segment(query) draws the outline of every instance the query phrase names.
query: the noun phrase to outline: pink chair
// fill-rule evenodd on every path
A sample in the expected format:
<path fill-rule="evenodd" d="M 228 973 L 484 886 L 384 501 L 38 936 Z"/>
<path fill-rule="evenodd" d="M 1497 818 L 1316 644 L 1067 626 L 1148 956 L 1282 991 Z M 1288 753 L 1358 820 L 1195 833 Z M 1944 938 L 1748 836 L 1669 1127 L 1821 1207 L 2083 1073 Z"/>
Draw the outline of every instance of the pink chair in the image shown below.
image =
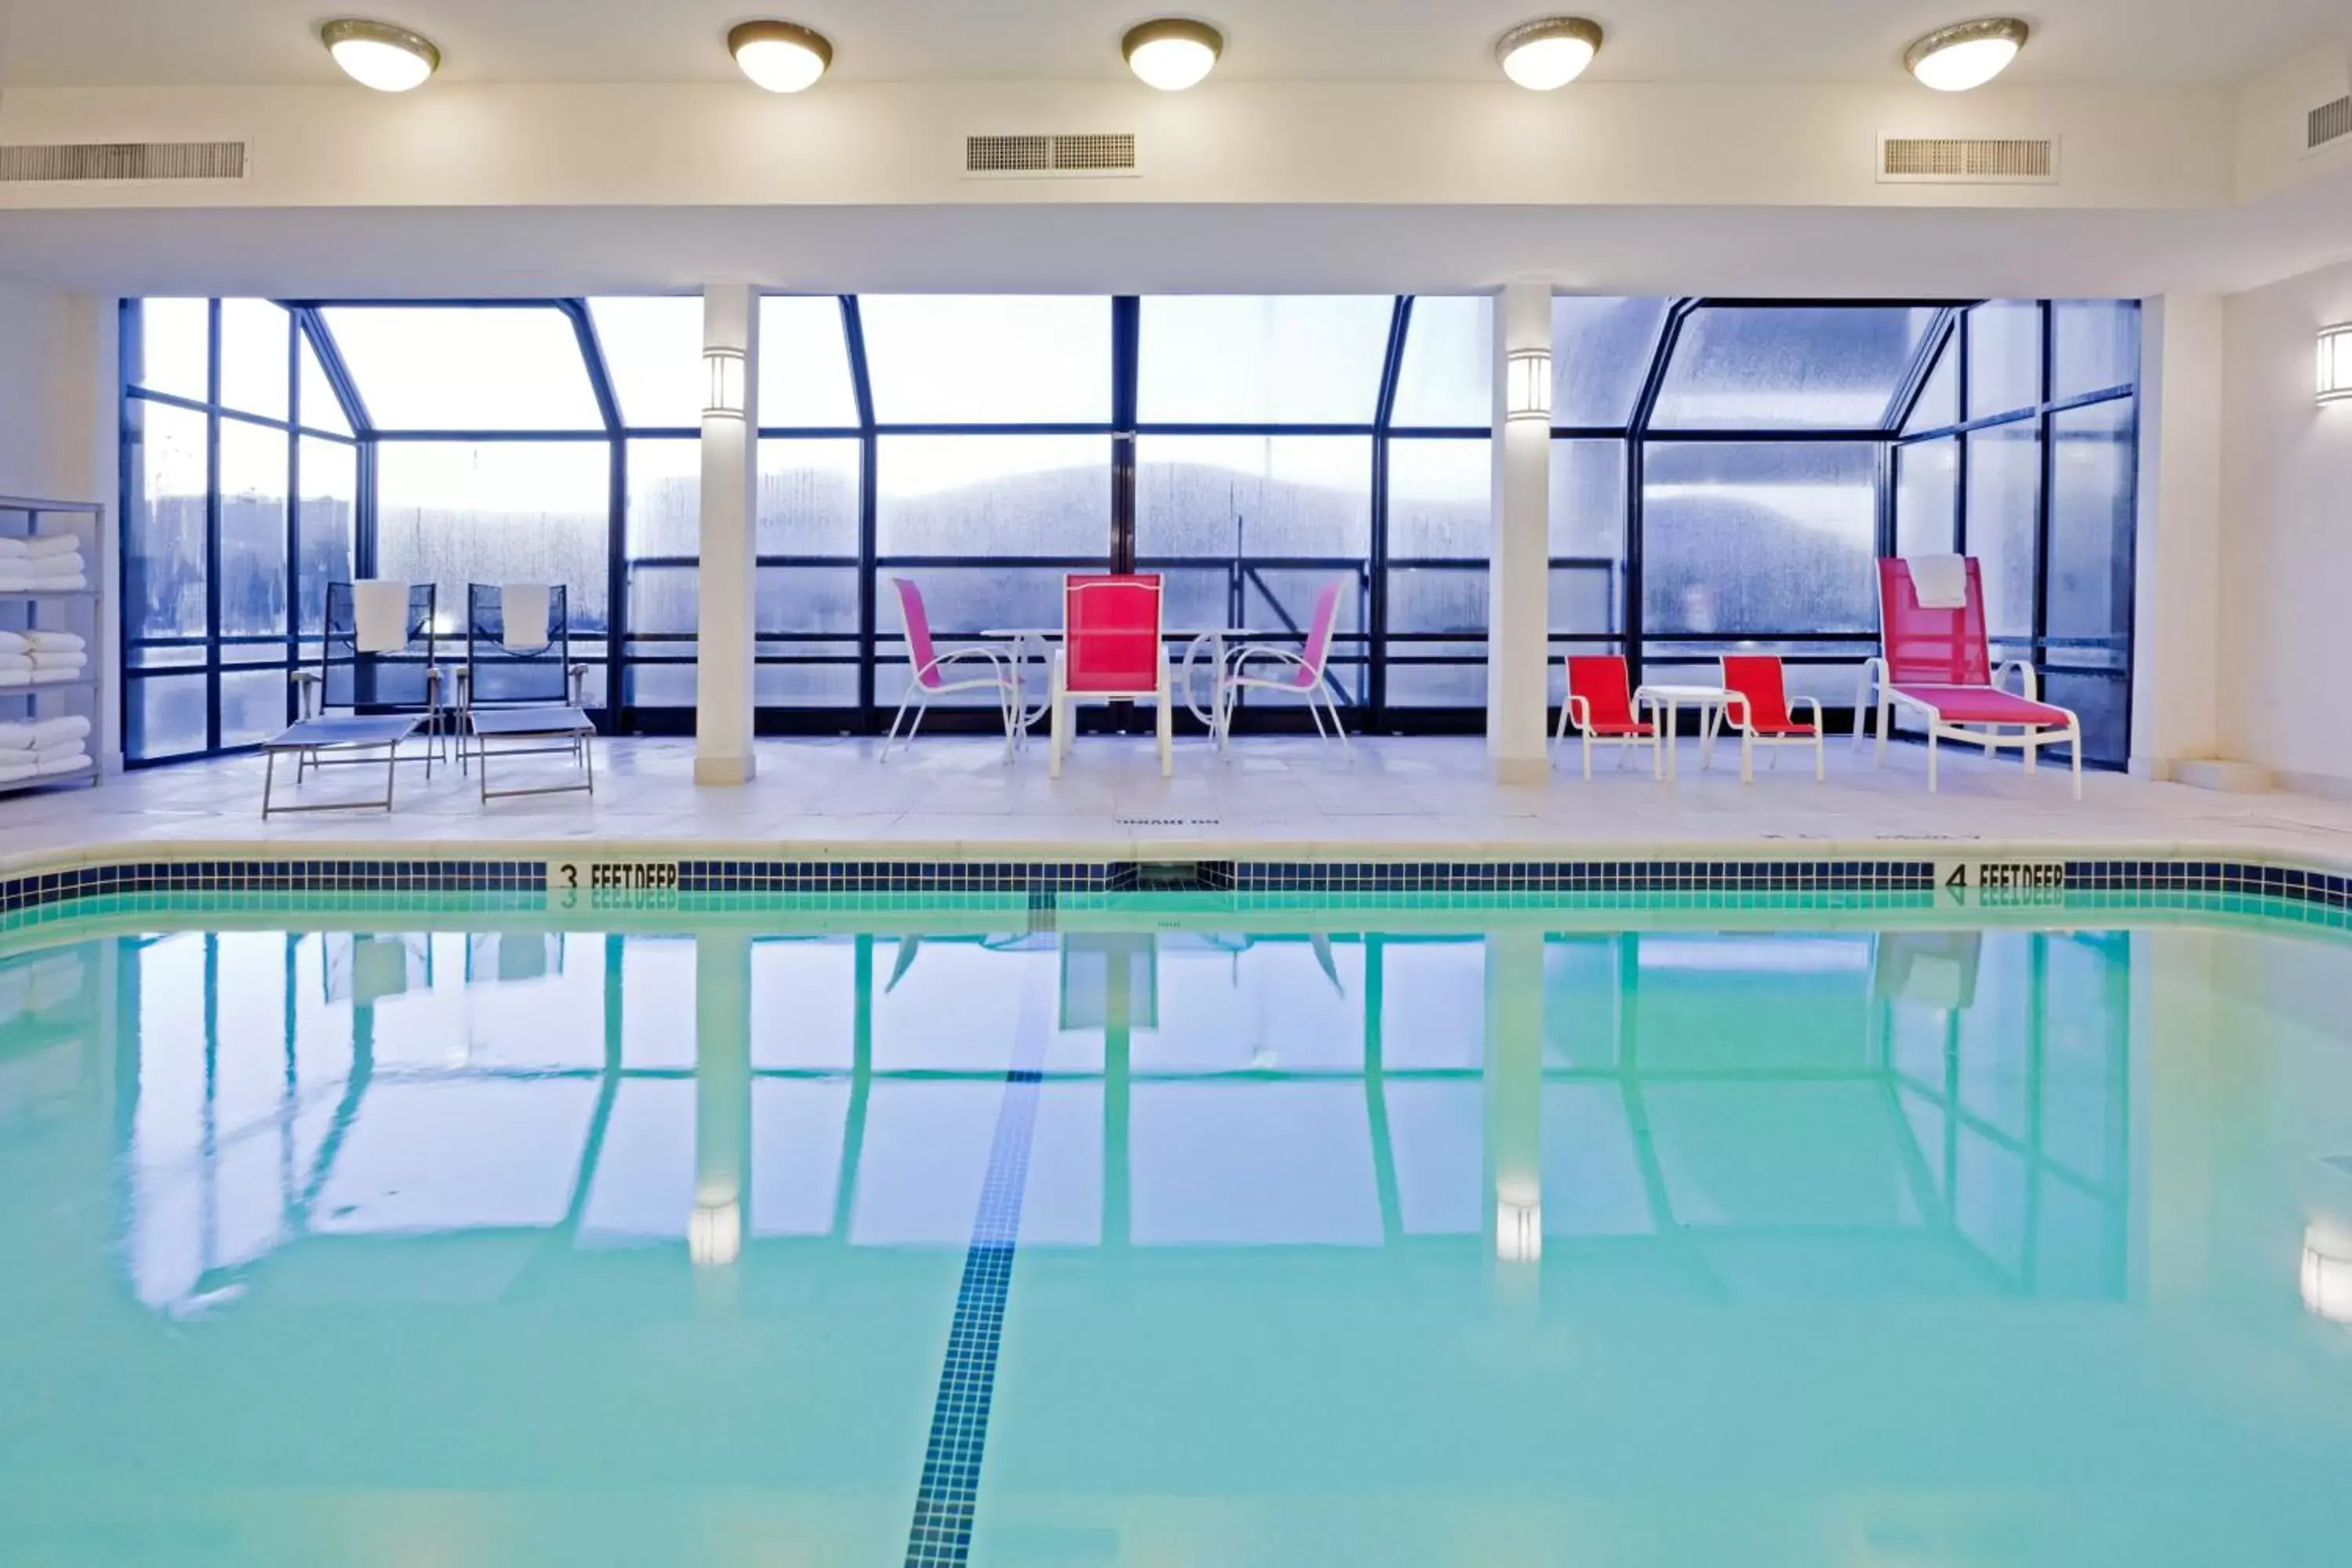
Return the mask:
<path fill-rule="evenodd" d="M 1049 773 L 1057 778 L 1072 738 L 1075 707 L 1078 701 L 1150 700 L 1156 704 L 1158 752 L 1163 777 L 1172 773 L 1171 669 L 1162 637 L 1162 582 L 1159 574 L 1071 574 L 1065 579 L 1065 636 L 1054 657 L 1051 672 Z"/>
<path fill-rule="evenodd" d="M 1622 656 L 1570 656 L 1565 658 L 1568 689 L 1555 741 L 1565 740 L 1571 720 L 1580 732 L 1583 744 L 1583 776 L 1591 778 L 1592 746 L 1596 739 L 1618 742 L 1622 764 L 1624 748 L 1646 742 L 1653 752 L 1653 776 L 1663 776 L 1660 727 L 1654 721 L 1655 710 L 1645 696 L 1638 700 L 1652 710 L 1653 719 L 1642 719 L 1630 689 L 1629 666 Z"/>
<path fill-rule="evenodd" d="M 1883 656 L 1865 661 L 1855 709 L 1854 741 L 1860 746 L 1865 707 L 1876 712 L 1876 760 L 1883 761 L 1895 710 L 1919 717 L 1927 733 L 1929 789 L 1937 790 L 1938 739 L 1981 743 L 1989 758 L 2004 744 L 2020 748 L 2027 772 L 2033 771 L 2042 746 L 2063 743 L 2071 747 L 2074 795 L 2082 795 L 2082 748 L 2079 721 L 2074 711 L 2039 701 L 2035 671 L 2025 660 L 2004 661 L 1997 668 L 1990 660 L 1979 565 L 1975 557 L 1883 558 L 1879 563 Z M 2014 670 L 2021 691 L 2001 688 L 2000 679 Z"/>
<path fill-rule="evenodd" d="M 935 646 L 920 590 L 911 579 L 897 577 L 890 579 L 900 601 L 911 672 L 909 684 L 877 760 L 886 760 L 910 706 L 916 710 L 913 724 L 908 727 L 906 739 L 910 745 L 932 700 L 966 691 L 989 690 L 995 692 L 1005 731 L 1005 755 L 1010 758 L 1017 734 L 1018 684 L 1006 658 L 994 650 L 974 647 L 940 651 Z M 989 674 L 955 679 L 963 673 L 951 668 L 961 664 L 986 665 Z"/>
<path fill-rule="evenodd" d="M 1811 721 L 1799 721 L 1791 713 L 1782 661 L 1776 656 L 1724 656 L 1721 683 L 1727 694 L 1721 711 L 1723 720 L 1740 733 L 1742 783 L 1752 783 L 1752 753 L 1757 743 L 1811 745 L 1815 752 L 1817 783 L 1825 779 L 1824 725 L 1819 700 L 1807 695 L 1795 700 L 1811 709 Z"/>
<path fill-rule="evenodd" d="M 1327 741 L 1335 733 L 1350 763 L 1353 752 L 1342 721 L 1334 689 L 1327 679 L 1328 657 L 1334 634 L 1342 583 L 1334 579 L 1320 590 L 1303 651 L 1269 645 L 1245 645 L 1229 656 L 1220 678 L 1215 728 L 1220 752 L 1227 748 L 1235 698 L 1244 689 L 1264 689 L 1304 697 L 1320 737 Z M 1265 660 L 1275 667 L 1271 673 L 1253 676 L 1245 667 L 1253 660 Z M 1326 732 L 1324 710 L 1328 709 L 1330 731 Z"/>

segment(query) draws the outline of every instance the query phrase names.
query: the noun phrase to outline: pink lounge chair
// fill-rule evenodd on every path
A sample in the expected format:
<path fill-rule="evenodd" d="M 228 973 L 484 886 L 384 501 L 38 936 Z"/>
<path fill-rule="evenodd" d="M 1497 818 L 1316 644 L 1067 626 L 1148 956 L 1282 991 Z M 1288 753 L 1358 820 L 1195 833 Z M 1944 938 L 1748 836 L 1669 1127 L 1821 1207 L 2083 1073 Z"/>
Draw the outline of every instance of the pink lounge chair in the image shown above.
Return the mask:
<path fill-rule="evenodd" d="M 1752 783 L 1752 750 L 1758 743 L 1810 745 L 1814 750 L 1817 783 L 1825 779 L 1824 723 L 1818 700 L 1803 695 L 1794 700 L 1811 709 L 1811 721 L 1799 721 L 1791 712 L 1782 661 L 1778 656 L 1729 655 L 1723 657 L 1721 683 L 1727 694 L 1723 709 L 1723 721 L 1740 732 L 1742 784 Z"/>
<path fill-rule="evenodd" d="M 1147 700 L 1156 703 L 1159 761 L 1163 777 L 1172 773 L 1171 668 L 1162 636 L 1162 581 L 1158 574 L 1068 575 L 1065 584 L 1065 629 L 1061 647 L 1055 651 L 1051 673 L 1049 773 L 1057 778 L 1072 739 L 1076 705 L 1078 701 Z"/>
<path fill-rule="evenodd" d="M 1335 579 L 1320 590 L 1304 648 L 1298 651 L 1270 645 L 1245 645 L 1229 656 L 1219 682 L 1216 731 L 1219 751 L 1224 751 L 1229 739 L 1235 696 L 1245 689 L 1264 689 L 1303 696 L 1320 736 L 1327 741 L 1336 733 L 1345 755 L 1352 762 L 1352 749 L 1344 727 L 1335 694 L 1325 674 L 1335 627 L 1342 584 Z M 1274 667 L 1270 674 L 1249 674 L 1246 665 L 1258 659 Z M 1324 710 L 1328 709 L 1329 731 L 1326 732 Z"/>
<path fill-rule="evenodd" d="M 2042 746 L 2064 743 L 2071 748 L 2074 795 L 2082 795 L 2082 747 L 2079 720 L 2074 711 L 2040 701 L 2035 671 L 2026 660 L 2010 660 L 1994 667 L 1990 656 L 1979 564 L 1975 557 L 1922 557 L 1917 565 L 1932 581 L 1925 601 L 1912 559 L 1885 557 L 1879 562 L 1883 655 L 1865 661 L 1856 703 L 1854 738 L 1860 746 L 1865 707 L 1876 709 L 1876 760 L 1883 760 L 1895 710 L 1916 716 L 1927 731 L 1929 790 L 1937 789 L 1937 742 L 1942 739 L 1981 743 L 1990 758 L 2000 746 L 2018 747 L 2028 773 L 2034 770 Z M 2017 672 L 2021 691 L 2011 691 L 1999 683 L 2011 671 Z"/>
<path fill-rule="evenodd" d="M 886 760 L 911 706 L 916 715 L 905 739 L 910 745 L 930 702 L 937 698 L 967 691 L 990 690 L 995 692 L 1005 729 L 1005 755 L 1010 758 L 1017 735 L 1018 687 L 1007 659 L 995 650 L 973 647 L 940 650 L 934 644 L 925 605 L 919 586 L 910 579 L 897 576 L 890 580 L 900 600 L 911 673 L 908 687 L 877 760 Z M 985 666 L 989 673 L 966 675 L 961 665 Z"/>
<path fill-rule="evenodd" d="M 1641 719 L 1630 689 L 1629 666 L 1622 656 L 1570 656 L 1566 657 L 1567 693 L 1554 742 L 1565 741 L 1571 720 L 1582 736 L 1583 777 L 1591 778 L 1592 749 L 1595 739 L 1618 742 L 1622 765 L 1625 749 L 1646 742 L 1652 750 L 1654 777 L 1663 777 L 1661 738 L 1654 707 L 1645 697 L 1638 700 L 1654 714 L 1651 719 Z"/>

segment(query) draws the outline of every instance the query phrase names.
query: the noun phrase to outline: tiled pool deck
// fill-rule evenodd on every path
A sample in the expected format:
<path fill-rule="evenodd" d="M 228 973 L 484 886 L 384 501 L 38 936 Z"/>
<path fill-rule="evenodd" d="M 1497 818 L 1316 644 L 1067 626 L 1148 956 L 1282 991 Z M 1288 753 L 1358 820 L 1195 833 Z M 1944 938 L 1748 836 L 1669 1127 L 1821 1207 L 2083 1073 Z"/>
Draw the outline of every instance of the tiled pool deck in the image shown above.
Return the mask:
<path fill-rule="evenodd" d="M 89 787 L 0 799 L 0 873 L 129 858 L 289 858 L 409 850 L 419 856 L 546 856 L 601 847 L 715 859 L 1193 858 L 1418 860 L 1748 857 L 1828 859 L 2047 855 L 2063 847 L 2109 858 L 2251 856 L 2337 870 L 2352 868 L 2352 802 L 2283 794 L 2230 795 L 2094 773 L 2076 804 L 2061 769 L 2034 774 L 1948 748 L 1940 795 L 1926 792 L 1924 751 L 1898 745 L 1882 770 L 1835 742 L 1828 783 L 1817 784 L 1793 755 L 1743 787 L 1729 747 L 1704 772 L 1689 742 L 1672 785 L 1605 757 L 1589 784 L 1565 752 L 1549 786 L 1492 784 L 1477 739 L 1364 740 L 1351 764 L 1310 739 L 1249 739 L 1222 763 L 1201 743 L 1180 744 L 1174 778 L 1159 777 L 1148 740 L 1088 739 L 1057 781 L 1047 777 L 1042 746 L 1006 763 L 992 742 L 948 736 L 876 763 L 870 740 L 762 742 L 756 781 L 741 787 L 696 787 L 690 742 L 663 739 L 599 742 L 597 793 L 478 802 L 472 781 L 451 770 L 403 766 L 395 812 L 355 810 L 261 819 L 259 760 L 238 758 L 144 770 Z M 311 775 L 300 798 L 362 794 L 382 776 L 358 768 Z"/>

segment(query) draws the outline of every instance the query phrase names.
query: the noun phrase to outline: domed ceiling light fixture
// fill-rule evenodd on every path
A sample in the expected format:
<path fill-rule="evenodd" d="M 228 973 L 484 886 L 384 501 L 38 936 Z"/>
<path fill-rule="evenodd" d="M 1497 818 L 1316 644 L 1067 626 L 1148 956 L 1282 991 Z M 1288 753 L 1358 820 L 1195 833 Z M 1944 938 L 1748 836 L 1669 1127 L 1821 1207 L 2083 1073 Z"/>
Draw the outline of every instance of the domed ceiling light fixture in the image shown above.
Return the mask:
<path fill-rule="evenodd" d="M 368 88 L 385 92 L 407 91 L 431 78 L 440 63 L 440 52 L 431 41 L 408 29 L 373 20 L 349 18 L 328 21 L 320 28 L 320 39 L 343 72 Z"/>
<path fill-rule="evenodd" d="M 2007 68 L 2025 45 L 2031 31 L 2027 23 L 2015 17 L 1991 17 L 1968 21 L 1935 30 L 1914 42 L 1904 53 L 1904 65 L 1923 85 L 1938 91 L 1954 92 L 1969 90 L 1987 83 Z"/>
<path fill-rule="evenodd" d="M 821 34 L 796 24 L 777 20 L 752 20 L 735 26 L 726 37 L 730 52 L 743 73 L 756 85 L 773 93 L 800 92 L 818 82 L 834 59 L 831 43 Z"/>
<path fill-rule="evenodd" d="M 1220 31 L 1202 21 L 1173 17 L 1150 20 L 1130 29 L 1122 38 L 1122 54 L 1133 73 L 1146 84 L 1163 91 L 1181 91 L 1208 77 L 1221 55 L 1223 41 Z"/>
<path fill-rule="evenodd" d="M 1598 23 L 1580 16 L 1556 16 L 1531 21 L 1511 28 L 1496 44 L 1496 57 L 1505 73 L 1517 85 L 1534 91 L 1551 91 L 1578 79 L 1596 57 L 1602 41 L 1602 30 Z"/>

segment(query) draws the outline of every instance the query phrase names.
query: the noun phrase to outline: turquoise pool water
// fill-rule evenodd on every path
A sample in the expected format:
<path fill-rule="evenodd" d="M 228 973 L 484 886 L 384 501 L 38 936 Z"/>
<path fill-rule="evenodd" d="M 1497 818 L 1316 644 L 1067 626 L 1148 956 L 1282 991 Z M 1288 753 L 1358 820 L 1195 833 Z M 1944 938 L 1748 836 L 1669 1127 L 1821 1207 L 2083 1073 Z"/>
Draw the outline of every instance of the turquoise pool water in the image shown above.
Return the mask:
<path fill-rule="evenodd" d="M 1079 931 L 967 910 L 606 931 L 541 930 L 519 916 L 124 915 L 0 958 L 0 1564 L 32 1565 L 1045 1564 L 2033 1564 L 2319 1563 L 2351 1554 L 2352 1188 L 2352 945 L 2312 934 L 2051 910 L 2042 928 L 1869 930 L 1852 913 L 1785 911 L 1781 929 L 1708 930 L 1705 914 L 1583 915 L 1566 931 L 1527 911 L 1241 916 L 1097 910 Z"/>

